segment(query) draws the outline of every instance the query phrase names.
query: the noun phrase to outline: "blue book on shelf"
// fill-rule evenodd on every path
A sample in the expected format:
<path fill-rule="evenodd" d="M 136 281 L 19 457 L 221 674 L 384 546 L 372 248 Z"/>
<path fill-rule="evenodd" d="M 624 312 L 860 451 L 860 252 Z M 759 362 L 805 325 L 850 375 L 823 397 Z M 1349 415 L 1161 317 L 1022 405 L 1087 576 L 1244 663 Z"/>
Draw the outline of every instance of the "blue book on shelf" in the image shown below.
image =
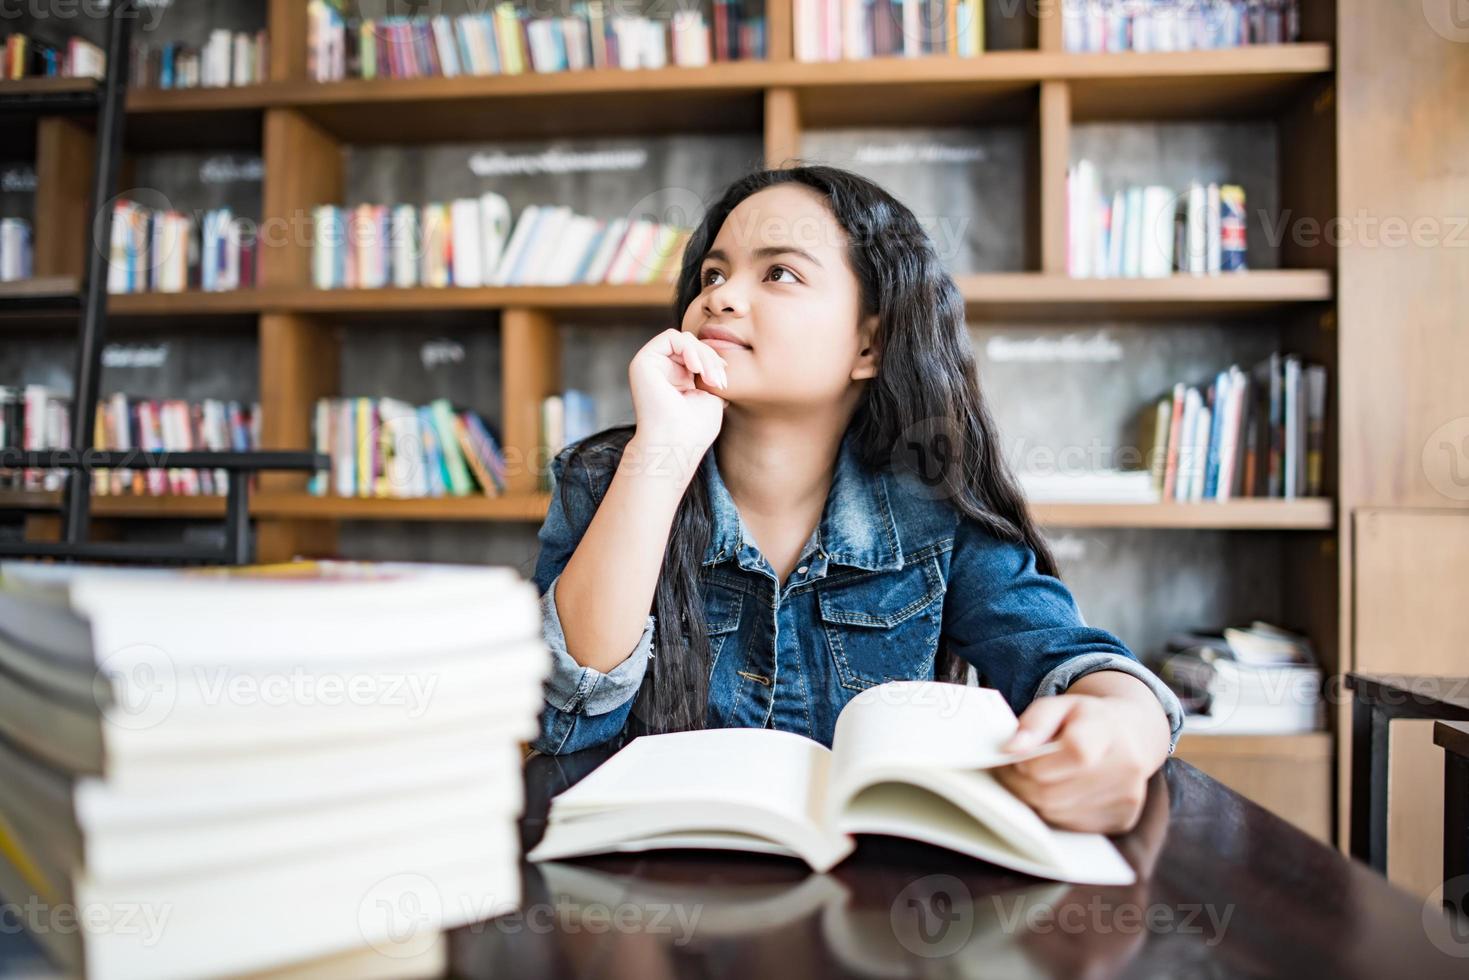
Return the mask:
<path fill-rule="evenodd" d="M 1221 371 L 1216 376 L 1212 389 L 1212 411 L 1206 459 L 1205 479 L 1203 497 L 1207 499 L 1217 498 L 1217 491 L 1224 410 L 1229 398 L 1228 390 L 1230 377 L 1228 371 Z"/>
<path fill-rule="evenodd" d="M 446 466 L 438 439 L 432 412 L 429 406 L 421 406 L 416 409 L 418 417 L 418 427 L 423 446 L 427 481 L 430 497 L 443 497 L 447 492 L 446 475 Z"/>
<path fill-rule="evenodd" d="M 599 227 L 589 241 L 585 251 L 578 263 L 575 271 L 570 280 L 573 284 L 582 283 L 611 225 L 611 221 L 599 221 Z"/>

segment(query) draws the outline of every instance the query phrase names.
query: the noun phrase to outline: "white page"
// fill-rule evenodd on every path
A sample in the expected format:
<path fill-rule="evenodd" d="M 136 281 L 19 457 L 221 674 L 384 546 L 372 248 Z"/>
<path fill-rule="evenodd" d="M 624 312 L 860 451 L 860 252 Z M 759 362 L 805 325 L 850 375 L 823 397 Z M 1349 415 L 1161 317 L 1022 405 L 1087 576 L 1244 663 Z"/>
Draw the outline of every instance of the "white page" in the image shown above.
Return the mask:
<path fill-rule="evenodd" d="M 648 806 L 679 802 L 755 805 L 802 824 L 817 821 L 824 801 L 831 754 L 823 745 L 802 736 L 777 730 L 729 728 L 645 736 L 639 737 L 554 801 L 553 814 L 561 818 L 593 810 Z"/>
<path fill-rule="evenodd" d="M 890 766 L 971 769 L 991 768 L 1055 750 L 1051 745 L 1020 753 L 1003 753 L 999 749 L 1019 725 L 1013 712 L 999 691 L 932 681 L 890 682 L 870 689 L 854 697 L 840 713 L 834 734 L 833 785 L 845 785 L 858 771 Z"/>

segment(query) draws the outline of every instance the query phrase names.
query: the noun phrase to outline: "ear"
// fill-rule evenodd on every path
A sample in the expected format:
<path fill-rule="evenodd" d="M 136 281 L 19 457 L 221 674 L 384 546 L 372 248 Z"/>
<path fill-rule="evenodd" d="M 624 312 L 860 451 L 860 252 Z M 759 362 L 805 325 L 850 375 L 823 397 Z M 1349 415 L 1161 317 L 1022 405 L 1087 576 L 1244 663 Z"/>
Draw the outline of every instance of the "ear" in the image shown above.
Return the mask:
<path fill-rule="evenodd" d="M 876 376 L 879 362 L 876 338 L 878 319 L 875 314 L 864 318 L 859 327 L 859 335 L 860 345 L 857 357 L 854 361 L 852 372 L 850 376 L 852 380 L 870 379 Z"/>

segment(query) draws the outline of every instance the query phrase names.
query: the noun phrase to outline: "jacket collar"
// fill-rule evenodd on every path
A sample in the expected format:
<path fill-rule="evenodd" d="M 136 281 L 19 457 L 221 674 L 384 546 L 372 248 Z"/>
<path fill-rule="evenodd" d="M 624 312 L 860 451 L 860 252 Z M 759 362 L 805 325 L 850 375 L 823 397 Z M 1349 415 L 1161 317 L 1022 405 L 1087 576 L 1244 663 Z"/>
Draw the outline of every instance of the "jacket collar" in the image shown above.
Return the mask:
<path fill-rule="evenodd" d="M 866 468 L 859 459 L 853 429 L 849 427 L 841 442 L 829 494 L 816 532 L 827 562 L 872 571 L 902 568 L 902 549 L 883 475 Z M 746 558 L 753 555 L 753 538 L 747 533 L 734 502 L 720 476 L 712 447 L 703 460 L 713 530 L 702 564 L 708 566 L 735 556 L 746 567 Z"/>

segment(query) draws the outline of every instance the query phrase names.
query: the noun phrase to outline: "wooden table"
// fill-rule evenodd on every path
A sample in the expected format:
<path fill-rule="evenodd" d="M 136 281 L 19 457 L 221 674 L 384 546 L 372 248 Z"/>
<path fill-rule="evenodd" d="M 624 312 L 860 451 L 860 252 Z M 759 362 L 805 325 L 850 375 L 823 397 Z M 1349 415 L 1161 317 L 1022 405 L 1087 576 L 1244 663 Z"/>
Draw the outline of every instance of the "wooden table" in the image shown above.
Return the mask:
<path fill-rule="evenodd" d="M 1387 867 L 1387 833 L 1389 726 L 1393 719 L 1417 719 L 1469 721 L 1469 678 L 1348 673 L 1345 684 L 1352 691 L 1351 808 L 1350 853 L 1384 875 Z"/>
<path fill-rule="evenodd" d="M 1154 779 L 1141 824 L 1117 844 L 1141 875 L 1131 887 L 1068 886 L 1030 878 L 935 848 L 890 838 L 863 838 L 855 854 L 826 875 L 815 875 L 793 860 L 725 852 L 658 852 L 525 867 L 526 890 L 520 913 L 457 930 L 450 938 L 455 975 L 486 978 L 593 977 L 604 979 L 719 978 L 986 976 L 1204 976 L 1464 977 L 1469 968 L 1469 936 L 1454 934 L 1440 909 L 1420 902 L 1181 761 L 1172 759 Z M 528 761 L 523 844 L 531 847 L 543 833 L 548 800 L 601 763 L 605 749 L 556 758 L 537 756 Z"/>

